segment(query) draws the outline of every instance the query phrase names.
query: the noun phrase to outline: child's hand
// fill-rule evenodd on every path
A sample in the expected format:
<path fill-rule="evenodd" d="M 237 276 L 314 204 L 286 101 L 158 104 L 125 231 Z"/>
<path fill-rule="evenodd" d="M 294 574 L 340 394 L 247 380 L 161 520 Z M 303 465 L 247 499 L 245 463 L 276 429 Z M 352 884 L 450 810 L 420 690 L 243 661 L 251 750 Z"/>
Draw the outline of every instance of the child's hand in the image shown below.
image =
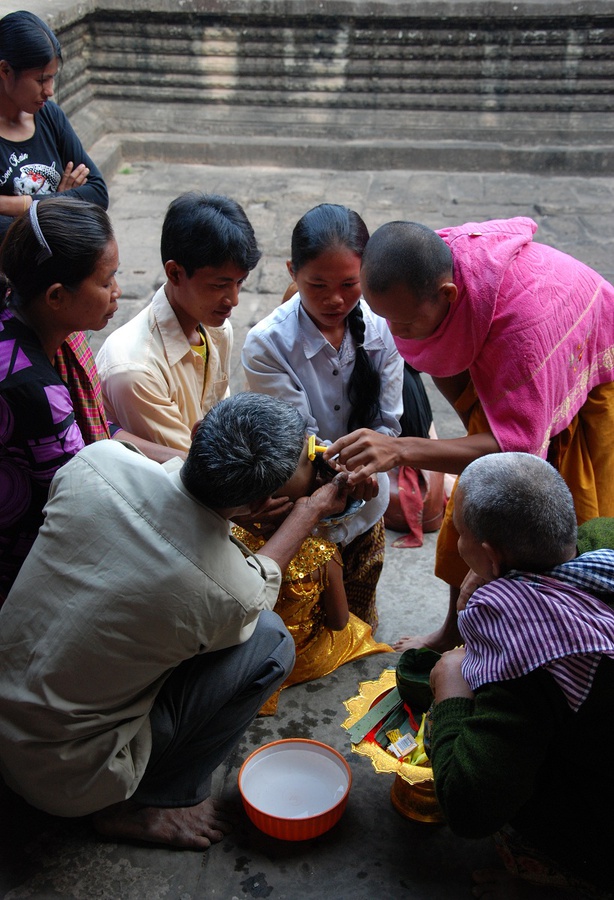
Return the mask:
<path fill-rule="evenodd" d="M 338 474 L 345 473 L 351 488 L 349 492 L 352 498 L 358 501 L 363 500 L 367 502 L 377 496 L 379 492 L 379 482 L 376 475 L 369 476 L 365 479 L 356 483 L 355 478 L 344 465 L 340 464 L 338 460 L 335 459 L 323 464 L 336 469 Z"/>
<path fill-rule="evenodd" d="M 435 665 L 431 671 L 430 684 L 436 703 L 454 697 L 464 697 L 473 700 L 474 694 L 463 677 L 461 668 L 465 653 L 465 648 L 461 647 L 444 653 L 441 658 Z"/>
<path fill-rule="evenodd" d="M 305 504 L 317 509 L 318 521 L 329 516 L 342 513 L 345 509 L 349 492 L 348 477 L 347 473 L 339 472 L 331 482 L 320 487 L 310 496 L 297 499 L 296 504 Z"/>
<path fill-rule="evenodd" d="M 357 500 L 363 500 L 367 502 L 377 496 L 379 492 L 379 483 L 376 476 L 369 476 L 366 480 L 351 486 L 351 497 Z"/>

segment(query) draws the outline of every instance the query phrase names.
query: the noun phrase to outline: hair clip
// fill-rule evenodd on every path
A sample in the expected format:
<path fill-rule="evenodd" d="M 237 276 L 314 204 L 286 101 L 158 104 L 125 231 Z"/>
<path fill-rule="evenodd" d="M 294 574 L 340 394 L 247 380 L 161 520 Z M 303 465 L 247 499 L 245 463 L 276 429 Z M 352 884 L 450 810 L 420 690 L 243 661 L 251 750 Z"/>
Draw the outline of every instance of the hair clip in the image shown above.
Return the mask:
<path fill-rule="evenodd" d="M 316 453 L 323 453 L 327 448 L 323 445 L 316 445 L 316 438 L 313 434 L 308 437 L 308 456 L 309 460 L 313 461 L 316 457 Z"/>
<path fill-rule="evenodd" d="M 38 219 L 36 207 L 40 201 L 33 201 L 30 207 L 29 214 L 30 222 L 41 250 L 35 255 L 35 261 L 38 266 L 54 255 L 44 236 Z"/>
<path fill-rule="evenodd" d="M 318 474 L 323 478 L 333 478 L 338 474 L 336 469 L 329 465 L 323 458 L 322 454 L 327 448 L 323 445 L 317 445 L 315 442 L 315 435 L 311 435 L 308 439 L 308 458 L 313 464 Z"/>

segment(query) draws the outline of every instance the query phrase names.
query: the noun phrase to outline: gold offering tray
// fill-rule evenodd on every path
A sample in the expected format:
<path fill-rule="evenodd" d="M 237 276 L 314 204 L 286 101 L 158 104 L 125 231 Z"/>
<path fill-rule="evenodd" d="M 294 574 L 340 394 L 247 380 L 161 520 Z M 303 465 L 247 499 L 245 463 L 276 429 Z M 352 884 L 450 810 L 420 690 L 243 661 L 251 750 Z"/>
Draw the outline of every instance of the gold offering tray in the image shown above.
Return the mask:
<path fill-rule="evenodd" d="M 432 768 L 423 766 L 414 766 L 402 760 L 398 760 L 377 744 L 364 739 L 357 744 L 352 744 L 352 752 L 370 758 L 374 769 L 380 773 L 391 773 L 398 774 L 410 784 L 415 784 L 433 780 Z M 361 682 L 359 686 L 359 694 L 345 701 L 344 704 L 350 715 L 342 724 L 343 728 L 348 729 L 366 714 L 378 698 L 389 690 L 396 686 L 396 669 L 385 669 L 377 680 Z"/>
<path fill-rule="evenodd" d="M 432 767 L 416 766 L 402 760 L 398 760 L 377 744 L 364 739 L 356 744 L 352 743 L 352 752 L 369 758 L 376 772 L 396 774 L 391 793 L 391 800 L 394 806 L 401 815 L 422 822 L 442 823 L 443 818 L 435 796 Z M 342 723 L 342 728 L 349 729 L 364 716 L 380 697 L 396 685 L 396 669 L 385 669 L 377 680 L 360 682 L 358 695 L 343 702 L 350 716 Z"/>

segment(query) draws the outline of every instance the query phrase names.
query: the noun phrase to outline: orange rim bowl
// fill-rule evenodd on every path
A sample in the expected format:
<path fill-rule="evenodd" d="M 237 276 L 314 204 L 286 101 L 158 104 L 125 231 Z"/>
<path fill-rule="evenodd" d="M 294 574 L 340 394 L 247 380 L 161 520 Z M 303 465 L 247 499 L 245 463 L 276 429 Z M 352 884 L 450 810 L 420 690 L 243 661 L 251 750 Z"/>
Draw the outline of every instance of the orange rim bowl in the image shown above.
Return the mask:
<path fill-rule="evenodd" d="M 352 782 L 351 768 L 341 754 L 326 744 L 313 740 L 296 738 L 276 741 L 265 745 L 252 753 L 244 762 L 239 773 L 238 782 L 244 808 L 251 821 L 266 834 L 280 839 L 294 841 L 311 839 L 325 833 L 338 822 L 346 807 Z"/>

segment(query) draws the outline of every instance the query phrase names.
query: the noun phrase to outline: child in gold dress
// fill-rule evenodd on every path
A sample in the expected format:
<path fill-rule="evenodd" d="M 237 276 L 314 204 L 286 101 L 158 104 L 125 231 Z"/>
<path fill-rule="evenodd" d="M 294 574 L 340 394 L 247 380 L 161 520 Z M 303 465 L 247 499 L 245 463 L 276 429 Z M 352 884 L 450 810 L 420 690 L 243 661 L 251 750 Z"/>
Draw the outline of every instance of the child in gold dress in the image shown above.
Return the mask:
<path fill-rule="evenodd" d="M 280 615 L 296 644 L 296 660 L 294 668 L 280 690 L 288 686 L 313 680 L 327 675 L 348 661 L 379 652 L 393 652 L 387 644 L 376 642 L 372 636 L 371 627 L 349 611 L 343 580 L 343 566 L 341 556 L 336 544 L 324 538 L 309 536 L 304 542 L 284 573 L 282 586 L 275 610 Z M 311 493 L 316 485 L 316 469 L 307 456 L 307 442 L 295 474 L 277 493 L 292 500 Z M 265 538 L 236 525 L 231 532 L 250 550 L 257 553 L 265 542 Z M 271 697 L 260 711 L 261 716 L 276 713 L 279 691 Z"/>

